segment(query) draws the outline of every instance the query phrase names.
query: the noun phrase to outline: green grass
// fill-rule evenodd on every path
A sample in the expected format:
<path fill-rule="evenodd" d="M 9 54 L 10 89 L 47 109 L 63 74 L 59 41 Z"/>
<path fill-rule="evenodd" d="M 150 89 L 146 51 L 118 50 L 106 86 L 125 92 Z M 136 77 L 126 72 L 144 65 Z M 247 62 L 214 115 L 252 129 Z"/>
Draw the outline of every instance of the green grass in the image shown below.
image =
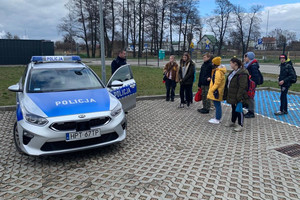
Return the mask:
<path fill-rule="evenodd" d="M 163 73 L 161 68 L 151 67 L 145 67 L 131 66 L 135 81 L 137 82 L 137 96 L 161 95 L 165 94 L 165 85 L 162 83 Z M 7 90 L 9 86 L 17 83 L 22 75 L 25 68 L 24 66 L 14 67 L 0 67 L 0 106 L 15 105 L 15 93 Z M 277 79 L 278 75 L 268 74 L 264 74 L 265 79 L 264 83 L 258 87 L 268 87 L 279 88 L 278 84 L 275 80 Z M 91 68 L 101 77 L 101 66 L 92 66 Z M 290 90 L 300 92 L 300 84 L 296 83 L 298 84 L 293 84 Z M 111 74 L 111 70 L 108 65 L 106 68 L 106 80 L 108 81 Z M 196 82 L 194 84 L 193 91 L 196 92 L 197 90 L 197 85 L 199 73 L 197 72 Z M 179 94 L 179 84 L 177 84 L 176 90 L 176 94 Z M 300 77 L 298 77 L 298 81 L 300 82 Z"/>
<path fill-rule="evenodd" d="M 10 92 L 7 88 L 11 85 L 16 84 L 19 80 L 23 73 L 25 68 L 26 67 L 0 67 L 0 106 L 9 105 L 15 105 L 15 94 L 14 92 Z"/>

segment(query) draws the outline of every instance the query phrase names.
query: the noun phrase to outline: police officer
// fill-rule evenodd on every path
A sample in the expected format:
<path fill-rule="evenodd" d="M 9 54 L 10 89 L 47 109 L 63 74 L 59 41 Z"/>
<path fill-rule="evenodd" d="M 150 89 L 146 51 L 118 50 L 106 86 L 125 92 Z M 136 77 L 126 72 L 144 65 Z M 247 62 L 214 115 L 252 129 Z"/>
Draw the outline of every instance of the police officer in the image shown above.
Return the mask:
<path fill-rule="evenodd" d="M 111 65 L 111 69 L 112 75 L 119 67 L 127 64 L 126 61 L 126 51 L 124 50 L 120 50 L 118 53 L 118 57 L 112 61 Z"/>

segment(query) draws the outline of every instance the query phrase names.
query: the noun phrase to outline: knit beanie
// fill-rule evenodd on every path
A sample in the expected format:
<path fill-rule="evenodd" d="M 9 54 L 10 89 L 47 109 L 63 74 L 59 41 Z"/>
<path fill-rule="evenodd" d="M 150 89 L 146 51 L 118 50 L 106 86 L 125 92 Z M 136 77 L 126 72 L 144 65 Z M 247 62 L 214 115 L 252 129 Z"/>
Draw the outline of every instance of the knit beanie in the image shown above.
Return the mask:
<path fill-rule="evenodd" d="M 255 58 L 255 54 L 252 52 L 247 52 L 246 54 L 249 59 L 249 60 L 253 60 Z"/>
<path fill-rule="evenodd" d="M 217 66 L 221 65 L 221 57 L 216 57 L 212 59 L 212 63 Z"/>

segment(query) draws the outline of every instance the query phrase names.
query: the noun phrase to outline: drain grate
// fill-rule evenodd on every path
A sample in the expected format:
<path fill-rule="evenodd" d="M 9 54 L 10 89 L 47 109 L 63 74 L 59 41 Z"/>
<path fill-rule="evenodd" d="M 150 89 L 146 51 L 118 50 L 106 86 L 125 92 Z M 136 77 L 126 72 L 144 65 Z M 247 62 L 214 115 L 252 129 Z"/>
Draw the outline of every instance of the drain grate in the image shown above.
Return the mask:
<path fill-rule="evenodd" d="M 287 155 L 293 158 L 298 157 L 300 157 L 300 145 L 298 144 L 292 144 L 294 145 L 290 145 L 274 149 L 277 151 Z"/>

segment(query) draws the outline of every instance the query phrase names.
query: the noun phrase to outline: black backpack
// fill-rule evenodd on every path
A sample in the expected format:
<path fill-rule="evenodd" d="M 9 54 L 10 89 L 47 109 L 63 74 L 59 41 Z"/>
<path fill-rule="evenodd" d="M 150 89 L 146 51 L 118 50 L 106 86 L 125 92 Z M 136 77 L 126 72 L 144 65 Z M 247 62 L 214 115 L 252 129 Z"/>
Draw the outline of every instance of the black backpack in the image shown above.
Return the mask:
<path fill-rule="evenodd" d="M 293 77 L 290 81 L 290 83 L 294 84 L 295 83 L 297 82 L 297 77 L 296 72 L 291 61 L 289 61 L 288 64 L 290 64 L 292 69 L 292 73 Z"/>
<path fill-rule="evenodd" d="M 258 69 L 259 76 L 257 85 L 259 85 L 263 84 L 264 80 L 263 76 L 260 70 Z"/>

